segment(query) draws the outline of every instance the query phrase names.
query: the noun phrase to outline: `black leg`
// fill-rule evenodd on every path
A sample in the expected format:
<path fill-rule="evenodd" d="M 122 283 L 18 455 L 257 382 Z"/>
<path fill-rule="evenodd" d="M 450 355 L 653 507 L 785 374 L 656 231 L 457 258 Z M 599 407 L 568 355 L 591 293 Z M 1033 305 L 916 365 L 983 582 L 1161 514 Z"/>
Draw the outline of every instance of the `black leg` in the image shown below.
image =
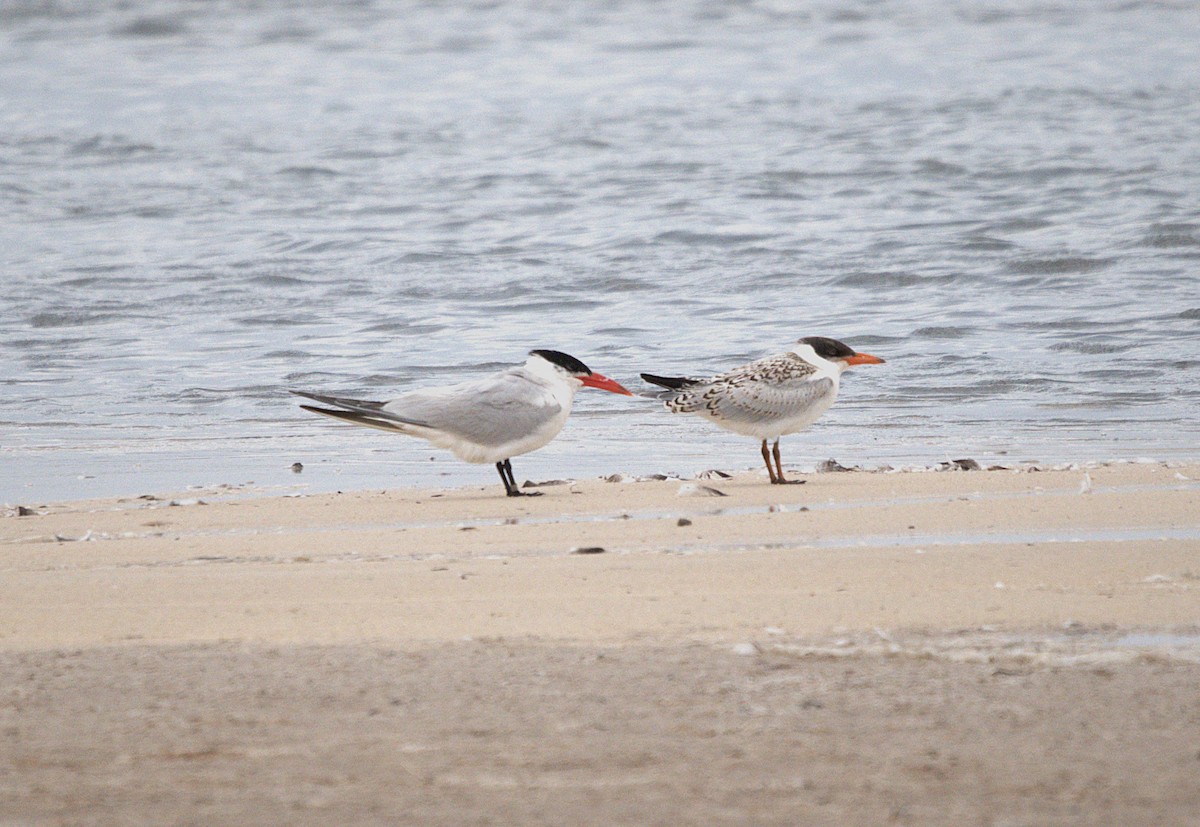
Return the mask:
<path fill-rule="evenodd" d="M 520 490 L 515 481 L 510 460 L 508 459 L 496 464 L 499 471 L 506 490 L 506 495 L 510 497 L 527 496 L 540 496 L 542 492 L 524 492 Z"/>
<path fill-rule="evenodd" d="M 805 480 L 789 480 L 785 478 L 781 463 L 781 454 L 779 444 L 779 439 L 776 439 L 773 446 L 773 455 L 777 471 L 777 475 L 773 477 L 772 482 L 778 484 L 803 484 Z M 766 444 L 764 440 L 764 454 Z"/>
<path fill-rule="evenodd" d="M 513 489 L 510 484 L 505 469 L 505 463 L 502 461 L 495 464 L 500 476 L 506 492 L 506 496 L 515 496 Z"/>
<path fill-rule="evenodd" d="M 761 444 L 761 452 L 768 471 L 771 483 L 773 484 L 777 483 L 776 473 L 771 463 L 767 440 L 764 439 Z"/>

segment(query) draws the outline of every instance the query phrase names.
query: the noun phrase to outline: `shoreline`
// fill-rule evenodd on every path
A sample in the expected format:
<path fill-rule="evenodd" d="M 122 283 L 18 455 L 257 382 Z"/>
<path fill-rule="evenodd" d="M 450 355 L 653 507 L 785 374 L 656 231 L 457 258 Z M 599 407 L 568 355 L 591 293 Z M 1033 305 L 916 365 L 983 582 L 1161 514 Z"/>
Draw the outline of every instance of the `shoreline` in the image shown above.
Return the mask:
<path fill-rule="evenodd" d="M 255 481 L 192 483 L 148 490 L 144 486 L 124 492 L 81 496 L 9 498 L 0 503 L 0 518 L 16 515 L 16 508 L 60 509 L 93 504 L 124 503 L 139 500 L 185 500 L 223 498 L 287 498 L 364 493 L 436 493 L 442 495 L 456 491 L 487 490 L 494 481 L 486 472 L 476 481 L 447 480 L 444 484 L 425 483 L 382 485 L 369 484 L 339 488 L 325 484 L 315 485 L 297 474 L 310 471 L 307 467 L 301 472 L 292 472 L 291 482 L 260 483 Z M 896 474 L 954 473 L 964 471 L 1027 473 L 1056 472 L 1086 472 L 1101 468 L 1132 466 L 1158 466 L 1174 470 L 1200 467 L 1200 456 L 1182 455 L 1167 457 L 1140 456 L 1124 458 L 1049 461 L 994 458 L 981 460 L 974 457 L 948 458 L 927 463 L 915 462 L 844 463 L 832 458 L 816 462 L 788 464 L 787 473 L 806 480 L 832 473 Z M 673 471 L 622 471 L 556 478 L 535 474 L 518 475 L 519 487 L 538 488 L 599 482 L 718 481 L 732 477 L 761 478 L 765 484 L 768 477 L 760 464 L 738 470 L 712 469 L 688 473 Z M 475 466 L 486 471 L 491 465 Z M 458 467 L 471 467 L 457 462 Z"/>
<path fill-rule="evenodd" d="M 8 482 L 0 496 L 0 515 L 8 507 L 135 497 L 150 494 L 187 498 L 197 491 L 234 490 L 258 497 L 357 491 L 473 488 L 499 481 L 492 467 L 467 465 L 445 452 L 392 450 L 369 432 L 374 441 L 350 446 L 347 453 L 328 454 L 309 448 L 266 452 L 259 448 L 226 453 L 209 450 L 184 457 L 127 451 L 121 445 L 104 452 L 77 452 L 71 447 L 5 454 Z M 925 472 L 958 458 L 970 458 L 984 467 L 1056 470 L 1130 464 L 1164 464 L 1173 467 L 1200 464 L 1200 453 L 1182 448 L 1151 454 L 1134 450 L 1104 453 L 1099 459 L 1093 446 L 1072 445 L 1062 451 L 1005 451 L 937 450 L 893 455 L 878 449 L 840 443 L 818 446 L 795 445 L 787 472 L 808 476 L 818 474 L 820 466 L 831 461 L 863 472 Z M 638 479 L 659 474 L 687 480 L 714 468 L 736 475 L 759 473 L 756 450 L 747 453 L 740 437 L 727 446 L 719 441 L 725 432 L 716 432 L 717 442 L 701 452 L 661 456 L 651 460 L 632 459 L 609 446 L 594 457 L 578 438 L 563 437 L 514 463 L 519 482 L 564 477 L 582 481 L 600 479 L 619 473 Z M 297 461 L 304 467 L 298 474 L 292 467 Z"/>

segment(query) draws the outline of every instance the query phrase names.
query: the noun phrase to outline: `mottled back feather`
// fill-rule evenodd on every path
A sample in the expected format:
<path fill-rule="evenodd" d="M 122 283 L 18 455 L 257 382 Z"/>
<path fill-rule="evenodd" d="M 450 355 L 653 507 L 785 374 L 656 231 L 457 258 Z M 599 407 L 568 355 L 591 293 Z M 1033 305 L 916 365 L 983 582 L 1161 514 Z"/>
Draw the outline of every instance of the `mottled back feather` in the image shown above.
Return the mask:
<path fill-rule="evenodd" d="M 666 401 L 666 407 L 673 412 L 698 413 L 732 422 L 757 423 L 793 416 L 811 408 L 817 400 L 834 392 L 834 382 L 827 377 L 819 377 L 815 367 L 794 354 L 788 353 L 758 360 L 713 377 L 701 384 L 681 390 Z"/>

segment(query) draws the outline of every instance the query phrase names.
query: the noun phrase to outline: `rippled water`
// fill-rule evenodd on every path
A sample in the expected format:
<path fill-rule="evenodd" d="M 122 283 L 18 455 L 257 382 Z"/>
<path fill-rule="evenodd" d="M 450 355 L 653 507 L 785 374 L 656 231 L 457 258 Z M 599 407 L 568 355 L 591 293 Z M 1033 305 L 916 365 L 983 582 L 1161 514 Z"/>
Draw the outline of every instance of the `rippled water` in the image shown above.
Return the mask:
<path fill-rule="evenodd" d="M 829 334 L 890 360 L 847 375 L 840 402 L 811 432 L 785 439 L 785 462 L 936 462 L 951 456 L 1053 460 L 1200 456 L 1200 16 L 1192 2 L 791 2 L 555 3 L 91 2 L 0 0 L 0 388 L 0 501 L 131 493 L 216 481 L 340 488 L 439 483 L 499 484 L 492 469 L 465 465 L 418 442 L 307 416 L 283 390 L 296 387 L 379 397 L 442 377 L 461 379 L 522 359 L 530 347 L 558 348 L 635 387 L 637 371 L 713 372 L 780 349 L 801 335 Z M 561 439 L 516 463 L 518 478 L 756 466 L 754 442 L 658 410 L 653 403 L 584 391 Z"/>

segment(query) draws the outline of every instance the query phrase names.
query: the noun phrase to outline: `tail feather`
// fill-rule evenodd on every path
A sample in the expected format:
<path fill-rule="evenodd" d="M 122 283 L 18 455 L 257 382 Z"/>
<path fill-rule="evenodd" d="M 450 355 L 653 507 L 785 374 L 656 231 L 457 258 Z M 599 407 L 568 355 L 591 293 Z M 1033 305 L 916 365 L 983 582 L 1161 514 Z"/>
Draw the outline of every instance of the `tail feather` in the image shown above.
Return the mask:
<path fill-rule="evenodd" d="M 381 410 L 385 403 L 376 401 L 339 397 L 294 390 L 289 390 L 291 394 L 303 397 L 348 410 L 357 410 L 361 412 L 375 412 Z"/>
<path fill-rule="evenodd" d="M 643 380 L 649 383 L 673 390 L 680 390 L 694 386 L 699 384 L 703 384 L 704 380 L 684 377 L 664 377 L 646 373 L 639 374 Z"/>
<path fill-rule="evenodd" d="M 684 377 L 664 377 L 642 372 L 641 377 L 646 382 L 661 387 L 638 395 L 648 398 L 662 400 L 673 411 L 677 411 L 681 400 L 692 399 L 695 394 L 687 392 L 691 389 L 705 384 L 707 380 Z"/>
<path fill-rule="evenodd" d="M 398 424 L 429 428 L 433 427 L 427 422 L 402 416 L 392 411 L 386 411 L 384 402 L 329 396 L 300 391 L 290 390 L 292 394 L 315 400 L 343 410 L 337 411 L 305 405 L 301 405 L 302 409 L 337 417 L 342 413 L 357 413 L 359 417 L 339 416 L 349 421 L 381 427 L 389 426 L 365 421 L 367 419 L 373 419 L 380 423 L 387 421 Z M 392 426 L 392 430 L 403 430 Z"/>
<path fill-rule="evenodd" d="M 401 433 L 409 433 L 405 423 L 388 419 L 375 417 L 368 414 L 352 411 L 321 408 L 315 406 L 301 405 L 302 409 L 310 412 L 327 416 L 355 424 Z"/>

